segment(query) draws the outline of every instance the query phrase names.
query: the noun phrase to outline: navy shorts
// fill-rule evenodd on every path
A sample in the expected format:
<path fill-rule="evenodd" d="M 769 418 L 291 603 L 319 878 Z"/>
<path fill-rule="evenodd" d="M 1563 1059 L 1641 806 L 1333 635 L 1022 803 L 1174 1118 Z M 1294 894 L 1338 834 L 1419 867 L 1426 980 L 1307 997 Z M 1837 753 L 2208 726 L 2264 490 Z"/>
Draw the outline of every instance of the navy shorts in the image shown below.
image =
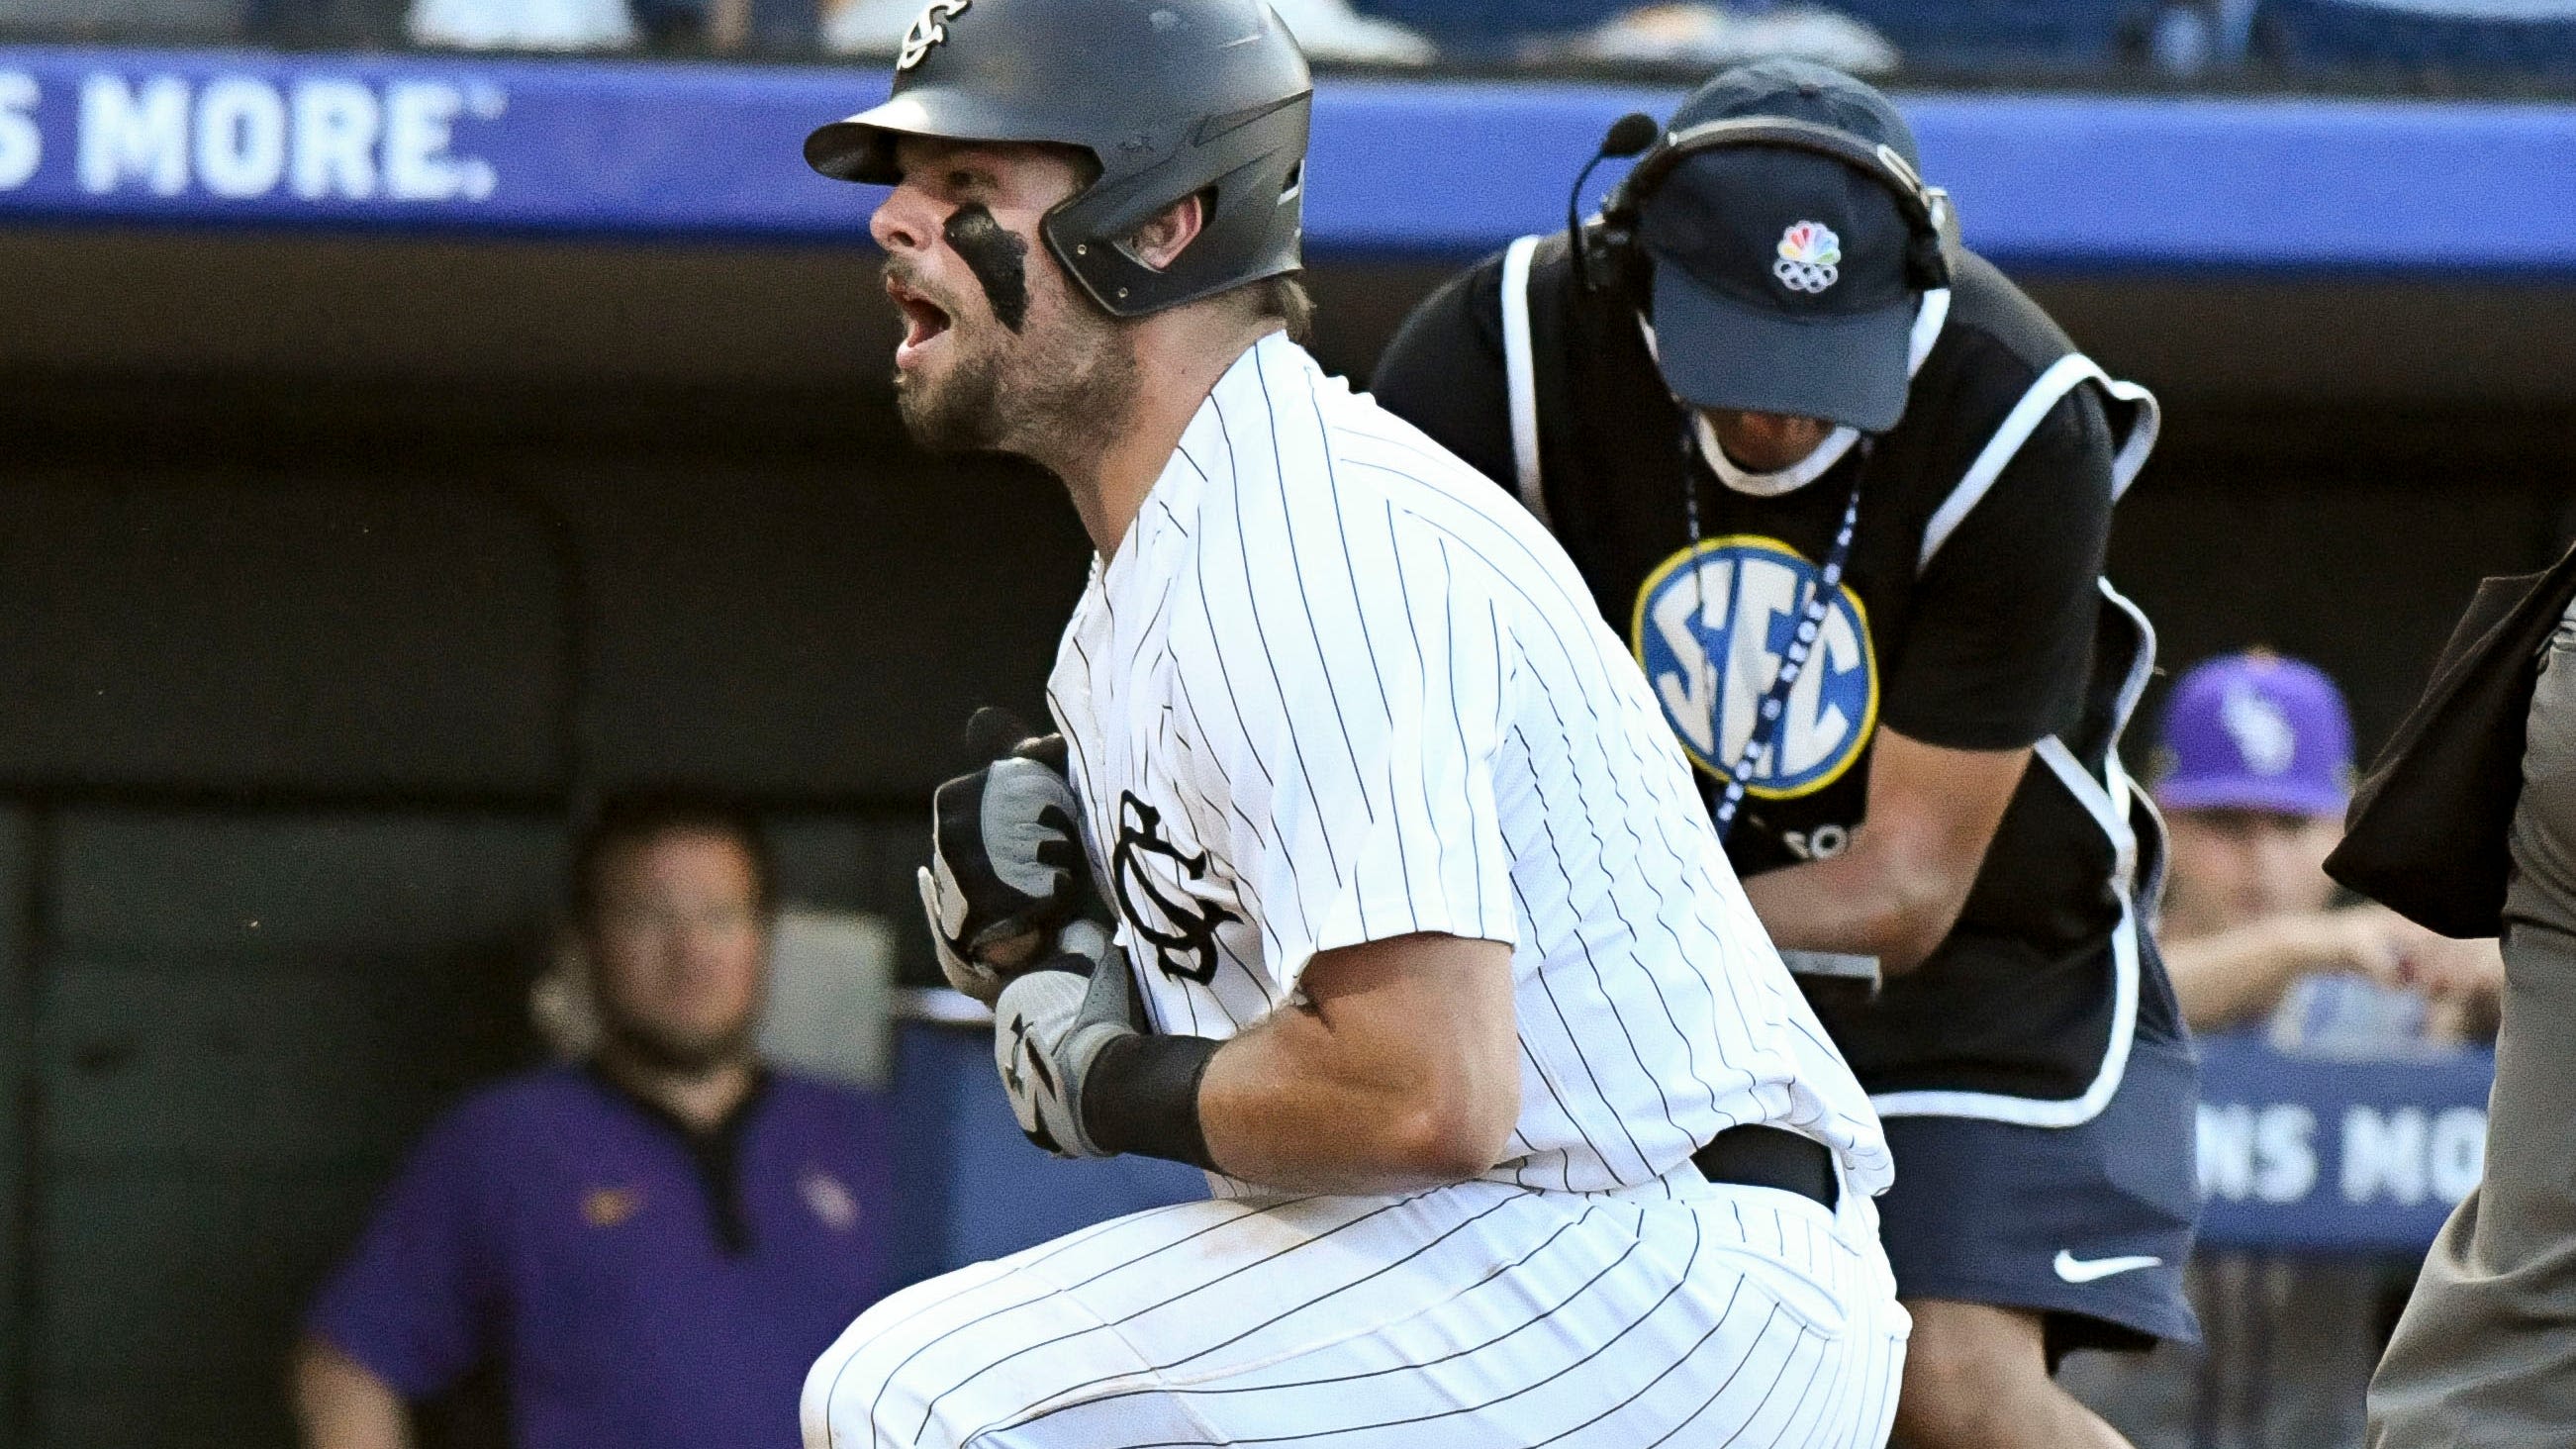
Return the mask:
<path fill-rule="evenodd" d="M 2041 1311 L 2051 1371 L 2071 1348 L 2144 1349 L 2165 1338 L 2196 1344 L 2200 1334 L 2181 1282 L 2198 1207 L 2196 1158 L 2197 1063 L 2188 1043 L 2142 1037 L 2135 1041 L 2120 1085 L 2099 1115 L 2077 1127 L 2043 1128 L 1952 1116 L 1893 1116 L 1884 1120 L 1896 1167 L 1895 1185 L 1878 1200 L 1882 1231 L 1901 1297 L 1987 1304 Z"/>

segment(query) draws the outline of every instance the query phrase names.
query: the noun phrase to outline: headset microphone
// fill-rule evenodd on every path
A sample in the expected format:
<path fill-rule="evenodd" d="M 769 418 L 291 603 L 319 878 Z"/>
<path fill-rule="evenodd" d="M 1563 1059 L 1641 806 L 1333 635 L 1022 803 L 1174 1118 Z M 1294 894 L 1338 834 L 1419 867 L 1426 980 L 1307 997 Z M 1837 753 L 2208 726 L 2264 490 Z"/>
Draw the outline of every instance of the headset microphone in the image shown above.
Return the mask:
<path fill-rule="evenodd" d="M 1584 182 L 1598 165 L 1609 159 L 1634 157 L 1650 148 L 1660 136 L 1661 127 L 1652 117 L 1642 112 L 1632 112 L 1621 117 L 1610 126 L 1596 153 L 1580 170 L 1570 191 L 1567 206 L 1568 240 L 1586 287 L 1592 286 L 1590 261 L 1582 238 L 1579 204 Z"/>

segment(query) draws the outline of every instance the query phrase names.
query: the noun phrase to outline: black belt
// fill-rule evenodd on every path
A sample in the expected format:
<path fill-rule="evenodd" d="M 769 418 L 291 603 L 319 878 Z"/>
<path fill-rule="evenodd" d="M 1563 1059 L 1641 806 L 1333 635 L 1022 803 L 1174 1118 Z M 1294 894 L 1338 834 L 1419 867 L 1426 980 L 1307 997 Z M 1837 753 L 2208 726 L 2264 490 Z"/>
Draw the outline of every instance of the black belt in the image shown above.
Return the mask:
<path fill-rule="evenodd" d="M 1832 1151 L 1819 1142 L 1786 1130 L 1747 1124 L 1723 1131 L 1693 1156 L 1693 1163 L 1710 1182 L 1771 1188 L 1801 1195 L 1831 1210 L 1838 1202 L 1838 1183 Z"/>

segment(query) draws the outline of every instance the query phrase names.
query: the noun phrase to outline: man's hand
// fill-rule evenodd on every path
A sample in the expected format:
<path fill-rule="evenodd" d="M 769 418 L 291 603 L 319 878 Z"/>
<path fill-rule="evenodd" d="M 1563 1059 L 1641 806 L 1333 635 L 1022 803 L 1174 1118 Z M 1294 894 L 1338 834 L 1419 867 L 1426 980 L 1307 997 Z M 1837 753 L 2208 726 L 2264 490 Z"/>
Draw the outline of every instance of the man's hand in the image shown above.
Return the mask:
<path fill-rule="evenodd" d="M 2382 953 L 2394 963 L 2391 976 L 2380 978 L 2422 993 L 2429 1002 L 2428 1028 L 2434 1037 L 2451 1042 L 2491 1038 L 2499 1026 L 2504 977 L 2498 941 L 2494 938 L 2458 939 L 2441 936 L 2374 904 L 2352 908 L 2339 914 L 2373 913 L 2382 933 Z"/>
<path fill-rule="evenodd" d="M 2308 956 L 2297 975 L 2315 971 L 2347 972 L 2395 989 L 2413 986 L 2408 962 L 2417 936 L 2429 935 L 2394 912 L 2369 902 L 2290 918 L 2288 929 L 2295 939 L 2302 926 L 2308 934 Z"/>
<path fill-rule="evenodd" d="M 988 1005 L 995 1000 L 1011 970 L 1027 961 L 1040 941 L 1083 915 L 1093 899 L 1078 826 L 1080 807 L 1064 775 L 1062 737 L 1031 738 L 1008 712 L 980 710 L 969 734 L 1010 751 L 986 767 L 942 784 L 934 796 L 932 861 L 917 873 L 918 887 L 943 972 L 954 988 Z"/>
<path fill-rule="evenodd" d="M 2500 1028 L 2503 996 L 2507 980 L 2497 938 L 2462 940 L 2436 936 L 2414 966 L 2419 981 L 2432 999 L 2430 1028 L 2439 1039 L 2456 1042 L 2492 1040 Z"/>
<path fill-rule="evenodd" d="M 2430 996 L 2494 993 L 2500 986 L 2501 962 L 2494 939 L 2460 940 L 2440 936 L 2373 902 L 2321 912 L 2310 918 L 2318 938 L 2312 969 L 2336 969 L 2363 975 L 2383 985 L 2415 990 Z"/>
<path fill-rule="evenodd" d="M 1021 1130 L 1038 1146 L 1066 1157 L 1111 1156 L 1083 1128 L 1083 1083 L 1104 1049 L 1116 1040 L 1142 1032 L 1146 1024 L 1127 958 L 1094 922 L 1077 921 L 1062 934 L 1060 953 L 1009 980 L 995 1000 L 995 1060 Z"/>

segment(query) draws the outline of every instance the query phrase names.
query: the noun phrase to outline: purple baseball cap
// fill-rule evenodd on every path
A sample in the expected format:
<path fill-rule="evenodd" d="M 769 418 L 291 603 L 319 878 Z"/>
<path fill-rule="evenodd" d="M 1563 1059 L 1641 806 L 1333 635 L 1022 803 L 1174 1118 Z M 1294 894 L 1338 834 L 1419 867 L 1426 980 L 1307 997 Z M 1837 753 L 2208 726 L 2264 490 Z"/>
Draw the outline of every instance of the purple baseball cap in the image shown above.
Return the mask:
<path fill-rule="evenodd" d="M 2341 816 L 2348 808 L 2353 770 L 2352 732 L 2343 696 L 2333 681 L 2313 665 L 2260 650 L 2212 658 L 2194 667 L 2178 681 L 2165 710 L 2154 798 L 2165 810 L 2252 809 L 2315 816 Z"/>

